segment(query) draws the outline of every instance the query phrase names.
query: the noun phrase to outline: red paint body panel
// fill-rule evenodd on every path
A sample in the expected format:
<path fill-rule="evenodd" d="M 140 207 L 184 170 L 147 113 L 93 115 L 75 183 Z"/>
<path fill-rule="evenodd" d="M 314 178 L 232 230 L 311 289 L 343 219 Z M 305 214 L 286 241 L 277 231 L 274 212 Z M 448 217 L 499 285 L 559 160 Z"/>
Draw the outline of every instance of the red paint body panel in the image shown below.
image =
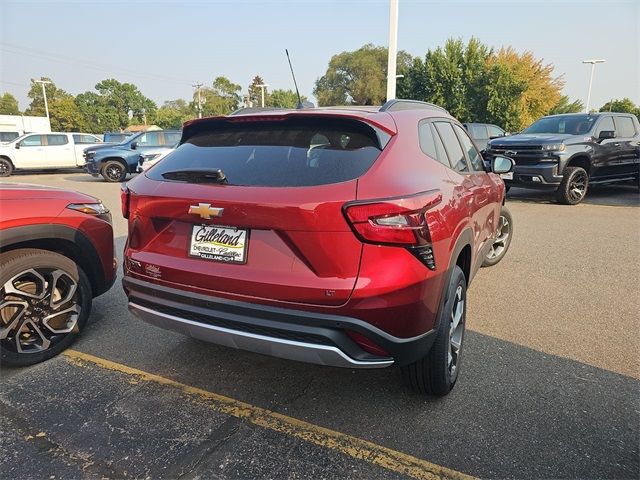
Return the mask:
<path fill-rule="evenodd" d="M 479 265 L 480 256 L 495 230 L 504 196 L 504 185 L 497 175 L 485 172 L 461 175 L 426 155 L 419 146 L 418 125 L 422 119 L 438 117 L 453 121 L 449 116 L 436 110 L 411 110 L 388 113 L 373 111 L 332 109 L 311 111 L 260 113 L 259 118 L 272 115 L 274 123 L 281 115 L 340 116 L 358 120 L 381 129 L 392 136 L 374 164 L 356 180 L 336 184 L 308 187 L 276 188 L 189 184 L 157 181 L 141 175 L 130 182 L 129 243 L 125 252 L 125 275 L 166 286 L 209 295 L 259 304 L 341 315 L 363 320 L 396 337 L 415 337 L 434 329 L 449 269 L 455 262 L 454 251 L 468 245 L 472 253 L 469 282 Z M 351 228 L 341 209 L 350 202 L 406 197 L 429 191 L 439 192 L 443 199 L 424 213 L 436 266 L 432 271 L 403 246 L 375 245 L 361 241 Z M 251 229 L 248 259 L 246 265 L 231 265 L 187 257 L 187 251 L 191 226 L 198 223 L 228 225 Z M 201 220 L 187 213 L 190 206 L 201 202 L 225 209 L 221 219 Z M 191 128 L 204 128 L 220 120 L 250 122 L 254 117 L 247 115 L 232 119 L 227 117 L 197 120 L 185 126 L 183 141 L 189 137 Z"/>
<path fill-rule="evenodd" d="M 99 257 L 90 259 L 90 261 L 99 261 L 104 278 L 100 281 L 105 285 L 112 284 L 116 274 L 113 235 L 113 230 L 111 224 L 99 218 L 66 208 L 69 204 L 98 203 L 98 199 L 82 193 L 35 185 L 6 183 L 0 183 L 0 231 L 5 234 L 9 232 L 18 232 L 20 228 L 31 226 L 50 226 L 52 230 L 57 226 L 62 226 L 81 232 L 92 244 Z M 29 238 L 29 240 L 45 240 L 49 238 L 45 232 L 37 238 Z M 12 246 L 2 244 L 3 249 Z M 52 236 L 51 240 L 55 242 L 56 238 Z"/>

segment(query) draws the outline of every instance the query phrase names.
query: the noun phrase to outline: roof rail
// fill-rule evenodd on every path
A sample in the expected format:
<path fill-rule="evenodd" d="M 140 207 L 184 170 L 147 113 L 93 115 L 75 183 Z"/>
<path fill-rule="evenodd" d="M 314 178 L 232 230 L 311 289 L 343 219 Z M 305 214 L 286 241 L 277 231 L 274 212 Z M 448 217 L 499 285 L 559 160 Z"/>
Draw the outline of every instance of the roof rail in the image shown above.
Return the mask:
<path fill-rule="evenodd" d="M 447 110 L 437 105 L 430 103 L 416 100 L 404 99 L 393 99 L 386 102 L 381 106 L 379 110 L 380 112 L 391 111 L 396 111 L 417 109 L 421 109 L 438 110 L 448 114 L 450 113 Z"/>

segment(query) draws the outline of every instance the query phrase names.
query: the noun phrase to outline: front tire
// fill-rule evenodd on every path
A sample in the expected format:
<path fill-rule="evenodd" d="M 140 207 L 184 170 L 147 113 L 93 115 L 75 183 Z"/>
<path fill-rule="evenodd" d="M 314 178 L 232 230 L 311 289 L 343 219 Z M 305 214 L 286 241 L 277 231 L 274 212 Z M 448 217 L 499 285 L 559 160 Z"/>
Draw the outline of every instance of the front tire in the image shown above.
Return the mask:
<path fill-rule="evenodd" d="M 8 177 L 12 174 L 13 170 L 13 167 L 12 162 L 5 158 L 0 158 L 0 177 Z"/>
<path fill-rule="evenodd" d="M 105 181 L 114 183 L 117 182 L 122 182 L 126 179 L 127 170 L 124 164 L 119 161 L 115 160 L 106 161 L 101 170 L 101 174 L 105 180 Z"/>
<path fill-rule="evenodd" d="M 484 260 L 482 266 L 487 267 L 495 265 L 501 261 L 504 257 L 509 248 L 513 235 L 513 220 L 509 210 L 504 206 L 502 205 L 498 222 L 498 226 L 496 230 L 496 236 L 491 247 Z"/>
<path fill-rule="evenodd" d="M 35 364 L 53 357 L 63 351 L 73 343 L 84 327 L 91 310 L 92 292 L 88 279 L 82 269 L 69 258 L 53 252 L 37 249 L 21 249 L 0 254 L 0 362 L 5 365 L 16 366 L 23 366 Z"/>
<path fill-rule="evenodd" d="M 441 396 L 446 395 L 452 390 L 459 376 L 460 364 L 466 321 L 466 292 L 467 282 L 463 272 L 456 264 L 454 268 L 445 293 L 446 297 L 438 323 L 435 341 L 430 351 L 422 358 L 411 364 L 401 367 L 402 374 L 405 381 L 411 388 L 420 393 Z"/>
<path fill-rule="evenodd" d="M 556 192 L 556 199 L 559 203 L 569 205 L 575 205 L 581 202 L 586 195 L 589 181 L 589 176 L 585 169 L 578 167 L 568 167 L 564 169 L 562 182 Z"/>

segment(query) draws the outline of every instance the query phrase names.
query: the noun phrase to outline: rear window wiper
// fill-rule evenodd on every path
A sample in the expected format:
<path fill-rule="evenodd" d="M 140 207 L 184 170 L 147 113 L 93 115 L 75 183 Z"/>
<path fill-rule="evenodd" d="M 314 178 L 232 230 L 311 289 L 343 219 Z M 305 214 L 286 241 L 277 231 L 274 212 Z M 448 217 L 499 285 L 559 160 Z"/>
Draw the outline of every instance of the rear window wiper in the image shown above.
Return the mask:
<path fill-rule="evenodd" d="M 185 169 L 181 170 L 162 173 L 162 177 L 168 180 L 184 181 L 190 183 L 208 183 L 227 184 L 228 182 L 227 178 L 222 169 Z"/>

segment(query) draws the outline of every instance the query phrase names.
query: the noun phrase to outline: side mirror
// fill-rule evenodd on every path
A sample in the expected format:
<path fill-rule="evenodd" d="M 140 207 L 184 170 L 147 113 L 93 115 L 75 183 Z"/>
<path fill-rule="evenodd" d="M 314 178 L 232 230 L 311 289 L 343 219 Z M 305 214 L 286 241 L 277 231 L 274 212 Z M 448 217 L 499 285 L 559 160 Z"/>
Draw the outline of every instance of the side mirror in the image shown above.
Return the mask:
<path fill-rule="evenodd" d="M 498 155 L 492 159 L 491 168 L 492 171 L 497 174 L 504 174 L 508 173 L 512 171 L 515 165 L 514 160 L 508 157 Z"/>
<path fill-rule="evenodd" d="M 133 150 L 136 150 L 138 145 L 135 141 L 130 144 L 130 148 Z"/>
<path fill-rule="evenodd" d="M 15 145 L 15 149 L 20 149 L 20 142 L 17 142 Z"/>
<path fill-rule="evenodd" d="M 598 140 L 602 140 L 615 138 L 615 131 L 605 130 L 599 132 Z"/>

